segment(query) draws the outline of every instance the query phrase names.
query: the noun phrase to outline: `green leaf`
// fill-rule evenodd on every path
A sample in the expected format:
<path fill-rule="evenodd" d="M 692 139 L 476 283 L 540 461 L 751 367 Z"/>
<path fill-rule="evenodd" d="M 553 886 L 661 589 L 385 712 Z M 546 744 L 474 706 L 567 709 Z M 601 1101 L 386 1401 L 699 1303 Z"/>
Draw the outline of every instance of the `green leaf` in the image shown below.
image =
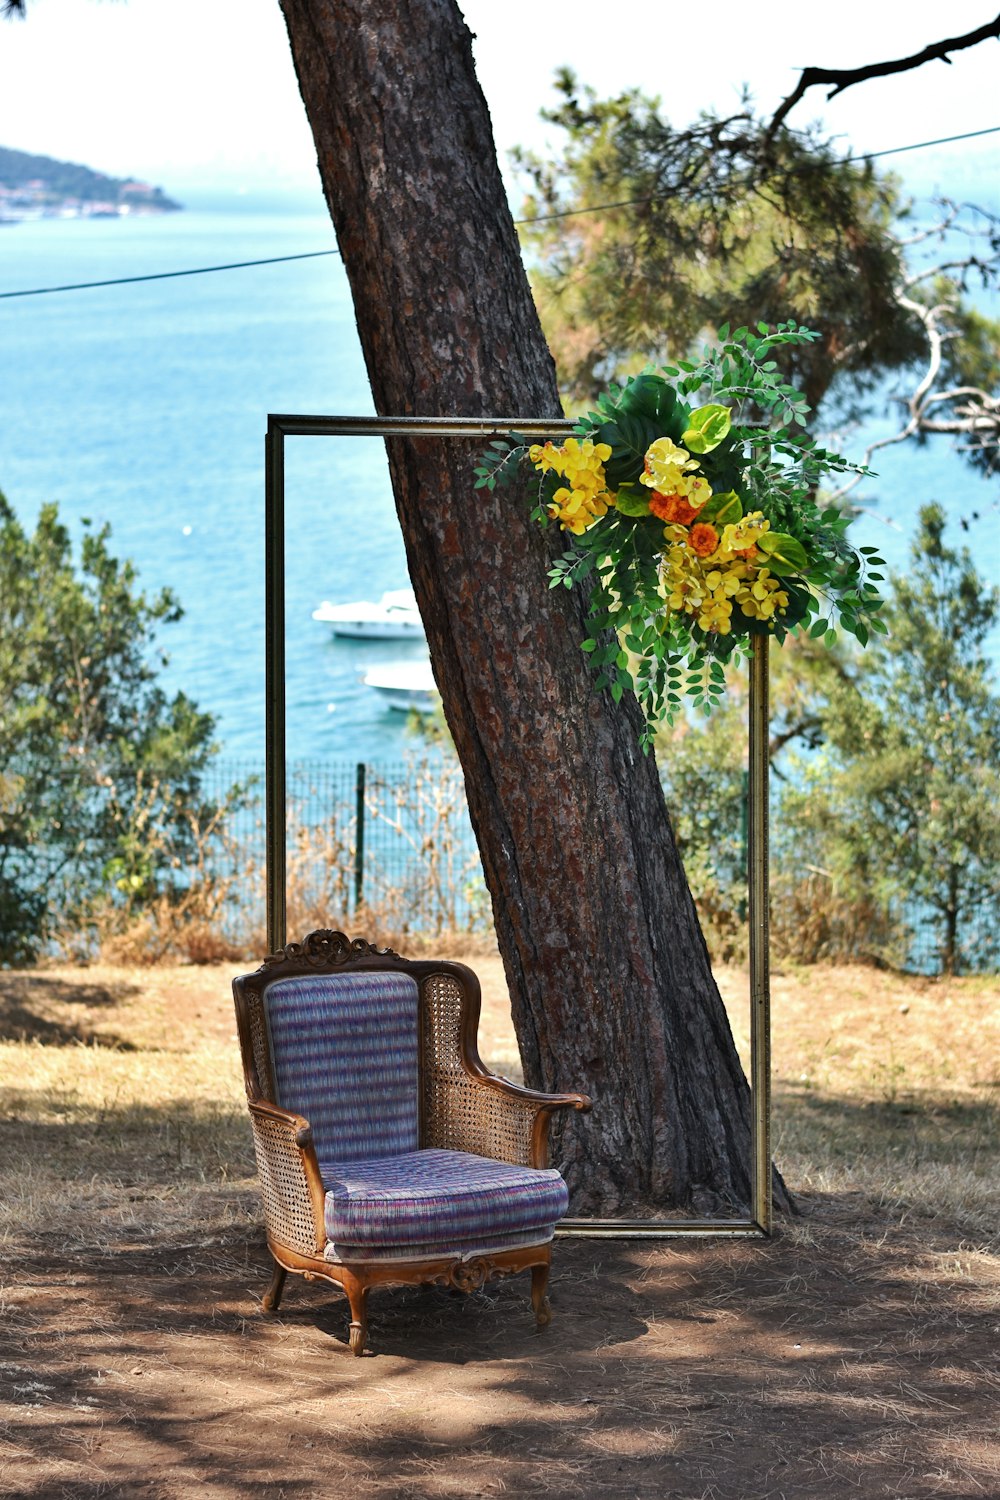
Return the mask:
<path fill-rule="evenodd" d="M 673 387 L 661 377 L 651 374 L 643 374 L 629 381 L 622 391 L 617 404 L 621 411 L 650 419 L 658 424 L 663 435 L 677 405 L 676 393 Z"/>
<path fill-rule="evenodd" d="M 605 465 L 606 480 L 610 489 L 617 490 L 626 484 L 635 484 L 643 470 L 646 451 L 660 435 L 658 425 L 651 419 L 639 413 L 620 412 L 617 417 L 601 424 L 593 434 L 595 443 L 606 443 L 612 448 L 612 457 Z"/>
<path fill-rule="evenodd" d="M 621 514 L 631 517 L 649 516 L 649 502 L 651 495 L 650 490 L 638 484 L 633 483 L 620 486 L 616 494 L 616 508 Z"/>

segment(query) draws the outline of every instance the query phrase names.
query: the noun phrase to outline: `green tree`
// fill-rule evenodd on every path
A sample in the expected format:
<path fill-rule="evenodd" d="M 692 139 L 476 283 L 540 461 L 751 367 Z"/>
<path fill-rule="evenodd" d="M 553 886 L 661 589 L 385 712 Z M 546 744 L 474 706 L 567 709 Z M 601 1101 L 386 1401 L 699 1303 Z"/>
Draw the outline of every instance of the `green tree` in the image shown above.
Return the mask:
<path fill-rule="evenodd" d="M 692 714 L 657 735 L 656 754 L 678 846 L 714 961 L 740 960 L 746 957 L 746 908 L 748 753 L 748 677 L 745 669 L 732 670 L 725 698 L 707 719 Z M 827 719 L 832 698 L 855 681 L 858 656 L 843 639 L 832 648 L 807 636 L 793 636 L 770 651 L 770 767 L 776 791 L 786 786 L 802 751 L 815 751 L 825 744 Z M 771 832 L 772 888 L 800 882 L 803 874 L 803 848 L 799 830 L 778 820 Z M 781 909 L 772 912 L 772 941 L 779 950 L 799 953 L 783 919 Z"/>
<path fill-rule="evenodd" d="M 780 131 L 773 140 L 748 105 L 726 119 L 707 114 L 691 127 L 679 130 L 661 115 L 659 102 L 634 89 L 604 101 L 563 68 L 555 76 L 562 103 L 542 116 L 565 131 L 564 149 L 551 161 L 520 152 L 516 158 L 533 183 L 522 235 L 532 257 L 532 283 L 565 394 L 572 400 L 590 400 L 608 383 L 645 365 L 683 357 L 694 340 L 725 322 L 735 324 L 796 318 L 821 333 L 819 342 L 787 353 L 787 372 L 815 407 L 839 375 L 841 394 L 865 392 L 886 370 L 909 366 L 923 351 L 920 323 L 895 297 L 902 272 L 902 250 L 892 229 L 904 210 L 895 181 L 841 155 L 815 131 Z"/>
<path fill-rule="evenodd" d="M 109 528 L 84 534 L 78 570 L 68 533 L 53 504 L 42 508 L 33 536 L 26 533 L 5 498 L 0 499 L 0 962 L 22 962 L 83 923 L 94 901 L 103 896 L 132 907 L 150 899 L 177 877 L 191 851 L 191 811 L 200 804 L 200 777 L 213 750 L 213 720 L 180 692 L 169 699 L 156 682 L 155 634 L 160 625 L 176 621 L 182 612 L 168 590 L 151 599 L 137 589 L 133 565 L 116 560 L 108 549 Z"/>
<path fill-rule="evenodd" d="M 904 389 L 900 434 L 886 442 L 933 431 L 962 436 L 966 457 L 988 471 L 998 464 L 1000 325 L 969 308 L 967 286 L 996 284 L 998 269 L 997 217 L 944 201 L 937 205 L 933 224 L 915 228 L 896 180 L 842 154 L 815 129 L 774 131 L 745 106 L 727 118 L 705 114 L 691 127 L 677 128 L 662 116 L 659 102 L 634 89 L 604 101 L 563 68 L 555 78 L 562 102 L 542 115 L 565 131 L 563 150 L 549 160 L 523 152 L 516 157 L 532 183 L 521 234 L 530 256 L 532 286 L 566 401 L 591 402 L 604 386 L 652 363 L 674 362 L 723 323 L 751 325 L 794 317 L 822 335 L 816 343 L 785 351 L 781 366 L 814 408 L 825 399 L 827 416 L 840 420 L 862 416 L 879 381 L 897 371 Z M 940 243 L 944 264 L 927 266 L 925 251 Z"/>
<path fill-rule="evenodd" d="M 833 873 L 836 889 L 857 900 L 873 896 L 881 906 L 903 902 L 934 914 L 940 967 L 955 973 L 967 959 L 996 957 L 997 917 L 1000 913 L 1000 703 L 982 647 L 1000 612 L 1000 591 L 983 583 L 966 548 L 956 552 L 944 542 L 945 514 L 937 504 L 922 508 L 909 574 L 896 577 L 887 616 L 891 634 L 871 647 L 860 664 L 856 683 L 843 682 L 831 695 L 823 718 L 828 750 L 807 768 L 806 784 L 787 794 L 783 814 L 813 839 L 813 852 Z"/>

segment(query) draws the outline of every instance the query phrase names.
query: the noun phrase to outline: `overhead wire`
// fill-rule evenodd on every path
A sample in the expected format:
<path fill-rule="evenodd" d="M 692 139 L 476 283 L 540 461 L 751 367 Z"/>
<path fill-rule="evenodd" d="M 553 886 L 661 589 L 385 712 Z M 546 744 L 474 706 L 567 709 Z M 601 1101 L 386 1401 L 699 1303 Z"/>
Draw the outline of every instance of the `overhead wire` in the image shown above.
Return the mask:
<path fill-rule="evenodd" d="M 329 256 L 340 256 L 340 249 L 331 249 L 208 266 L 84 282 L 0 292 L 0 300 L 110 287 L 213 273 Z M 982 129 L 843 158 L 843 164 L 867 162 L 893 155 L 971 139 L 1000 132 L 999 125 Z M 656 201 L 656 196 L 647 196 L 543 214 L 514 220 L 516 226 L 526 226 L 554 220 L 636 206 Z M 781 174 L 790 178 L 812 169 L 810 165 L 804 165 Z"/>

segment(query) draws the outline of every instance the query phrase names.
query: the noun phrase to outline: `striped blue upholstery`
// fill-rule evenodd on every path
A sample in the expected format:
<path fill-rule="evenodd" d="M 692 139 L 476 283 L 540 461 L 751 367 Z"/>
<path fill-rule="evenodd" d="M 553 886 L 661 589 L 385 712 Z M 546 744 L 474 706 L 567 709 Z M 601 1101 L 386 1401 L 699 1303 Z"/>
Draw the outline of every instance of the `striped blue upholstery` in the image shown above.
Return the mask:
<path fill-rule="evenodd" d="M 266 988 L 264 998 L 277 1104 L 308 1118 L 319 1157 L 345 1162 L 374 1157 L 386 1158 L 416 1149 L 418 1142 L 418 987 L 412 977 L 392 972 L 363 972 L 311 975 L 277 981 Z"/>
<path fill-rule="evenodd" d="M 363 1254 L 366 1247 L 437 1247 L 441 1253 L 529 1234 L 532 1243 L 547 1238 L 568 1207 L 568 1190 L 558 1171 L 517 1166 L 461 1152 L 432 1149 L 366 1160 L 319 1162 L 326 1192 L 325 1223 L 327 1235 L 343 1257 L 345 1247 L 356 1247 Z"/>

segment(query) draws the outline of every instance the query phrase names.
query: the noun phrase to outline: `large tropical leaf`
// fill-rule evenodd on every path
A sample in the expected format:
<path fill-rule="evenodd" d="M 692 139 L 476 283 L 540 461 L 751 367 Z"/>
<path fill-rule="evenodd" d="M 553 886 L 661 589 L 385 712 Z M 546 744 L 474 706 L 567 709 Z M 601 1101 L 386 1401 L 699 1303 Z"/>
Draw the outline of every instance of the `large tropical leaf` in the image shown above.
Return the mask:
<path fill-rule="evenodd" d="M 655 420 L 642 414 L 620 411 L 616 418 L 603 423 L 594 434 L 594 441 L 608 444 L 612 450 L 612 457 L 604 466 L 609 489 L 616 490 L 622 485 L 635 483 L 643 471 L 644 460 L 647 449 L 662 434 Z"/>

